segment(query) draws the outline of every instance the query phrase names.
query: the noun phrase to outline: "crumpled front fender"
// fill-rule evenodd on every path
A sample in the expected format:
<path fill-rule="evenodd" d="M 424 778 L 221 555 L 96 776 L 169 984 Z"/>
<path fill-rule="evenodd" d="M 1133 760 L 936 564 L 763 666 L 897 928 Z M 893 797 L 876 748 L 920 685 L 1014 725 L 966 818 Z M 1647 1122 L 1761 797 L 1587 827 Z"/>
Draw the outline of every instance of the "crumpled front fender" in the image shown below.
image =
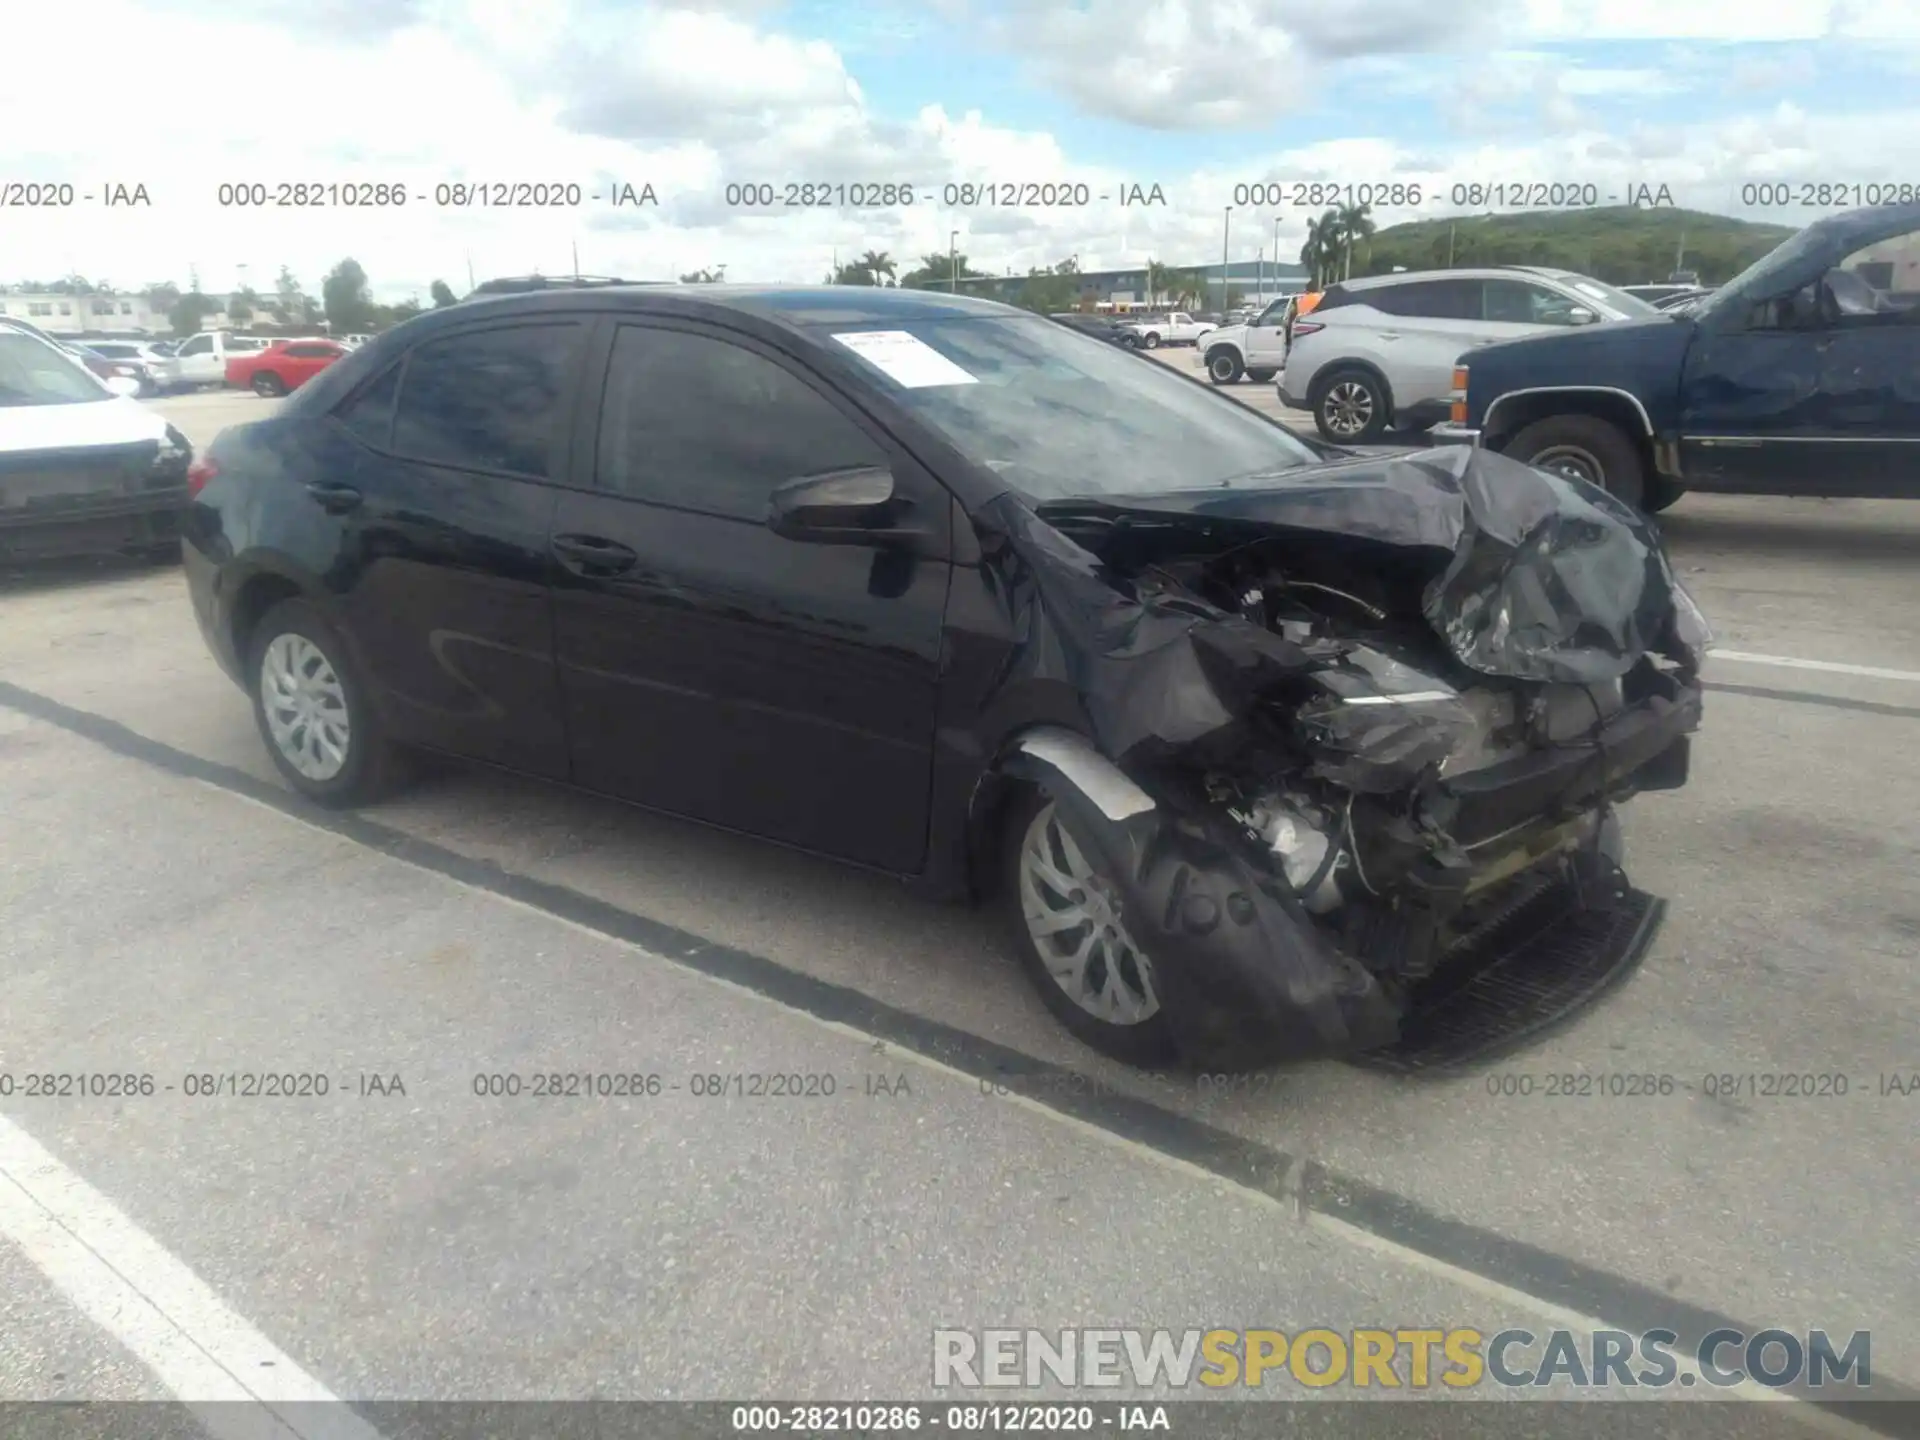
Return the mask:
<path fill-rule="evenodd" d="M 1036 783 L 1053 802 L 1097 869 L 1113 883 L 1125 926 L 1152 962 L 1155 987 L 1182 1057 L 1194 1065 L 1227 1070 L 1373 1049 L 1396 1040 L 1402 1008 L 1359 963 L 1336 949 L 1277 876 L 1197 817 L 1178 815 L 1161 806 L 1082 737 L 1048 727 L 1023 736 L 1003 765 L 1006 772 Z"/>

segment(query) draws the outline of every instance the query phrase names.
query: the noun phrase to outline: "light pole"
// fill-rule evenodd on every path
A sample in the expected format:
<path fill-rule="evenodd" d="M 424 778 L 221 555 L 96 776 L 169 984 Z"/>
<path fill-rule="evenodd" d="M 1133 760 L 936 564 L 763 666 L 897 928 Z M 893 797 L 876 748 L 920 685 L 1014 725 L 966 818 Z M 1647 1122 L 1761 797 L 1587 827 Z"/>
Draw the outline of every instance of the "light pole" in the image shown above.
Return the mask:
<path fill-rule="evenodd" d="M 1221 283 L 1221 309 L 1224 320 L 1224 313 L 1227 308 L 1228 290 L 1228 249 L 1232 206 L 1225 206 L 1223 213 L 1223 241 Z"/>
<path fill-rule="evenodd" d="M 957 265 L 956 261 L 957 249 L 957 237 L 958 233 L 957 229 L 950 232 L 949 264 L 950 278 L 950 293 L 957 293 Z"/>
<path fill-rule="evenodd" d="M 1279 236 L 1282 217 L 1276 216 L 1274 220 L 1274 229 L 1273 246 L 1275 257 L 1274 265 L 1275 269 L 1276 289 L 1281 283 L 1278 277 L 1280 245 Z"/>

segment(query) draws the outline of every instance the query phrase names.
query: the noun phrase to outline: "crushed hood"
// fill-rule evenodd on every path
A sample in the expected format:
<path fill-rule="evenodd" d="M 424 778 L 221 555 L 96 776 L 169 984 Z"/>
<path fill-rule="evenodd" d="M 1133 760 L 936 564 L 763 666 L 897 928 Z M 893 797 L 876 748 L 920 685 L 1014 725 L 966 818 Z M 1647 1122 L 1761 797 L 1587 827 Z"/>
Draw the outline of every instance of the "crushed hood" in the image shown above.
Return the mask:
<path fill-rule="evenodd" d="M 1277 680 L 1321 669 L 1339 654 L 1296 644 L 1188 594 L 1137 586 L 1055 526 L 1070 516 L 1147 536 L 1168 555 L 1273 535 L 1339 540 L 1354 565 L 1390 564 L 1421 579 L 1420 611 L 1461 664 L 1482 674 L 1536 682 L 1598 684 L 1620 677 L 1698 616 L 1676 581 L 1653 524 L 1595 486 L 1470 447 L 1341 460 L 1230 488 L 1032 504 L 1009 492 L 989 504 L 980 518 L 1004 543 L 989 546 L 989 565 L 1005 585 L 1017 639 L 1007 680 L 1064 681 L 1074 688 L 1097 743 L 1117 759 L 1152 741 L 1182 748 L 1228 726 Z"/>

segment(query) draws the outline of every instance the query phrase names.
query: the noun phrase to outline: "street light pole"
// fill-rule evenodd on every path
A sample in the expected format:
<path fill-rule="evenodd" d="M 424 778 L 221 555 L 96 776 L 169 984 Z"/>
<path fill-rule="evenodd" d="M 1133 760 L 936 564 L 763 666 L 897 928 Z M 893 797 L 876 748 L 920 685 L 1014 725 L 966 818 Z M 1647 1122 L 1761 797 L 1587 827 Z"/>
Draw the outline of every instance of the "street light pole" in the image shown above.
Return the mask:
<path fill-rule="evenodd" d="M 1227 310 L 1228 286 L 1228 262 L 1231 206 L 1226 206 L 1223 213 L 1223 242 L 1221 283 L 1222 287 L 1221 306 L 1222 315 Z"/>
<path fill-rule="evenodd" d="M 957 229 L 950 232 L 949 266 L 950 278 L 950 293 L 957 293 L 957 237 L 958 233 Z"/>
<path fill-rule="evenodd" d="M 1275 257 L 1274 265 L 1275 269 L 1276 289 L 1281 282 L 1278 275 L 1280 246 L 1279 235 L 1282 217 L 1276 216 L 1274 220 L 1274 232 L 1273 245 Z"/>

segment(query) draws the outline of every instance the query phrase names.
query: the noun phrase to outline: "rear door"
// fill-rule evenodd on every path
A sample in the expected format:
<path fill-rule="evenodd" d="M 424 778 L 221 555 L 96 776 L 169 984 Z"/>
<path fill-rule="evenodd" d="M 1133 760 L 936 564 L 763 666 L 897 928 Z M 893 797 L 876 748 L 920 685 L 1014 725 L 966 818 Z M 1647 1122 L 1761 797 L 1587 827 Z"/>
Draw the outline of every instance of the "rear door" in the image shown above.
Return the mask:
<path fill-rule="evenodd" d="M 419 345 L 352 396 L 335 416 L 355 441 L 353 462 L 340 473 L 318 477 L 307 487 L 317 524 L 336 523 L 347 533 L 328 552 L 344 557 L 326 578 L 395 738 L 558 779 L 568 774 L 553 651 L 549 526 L 557 491 L 553 481 L 566 470 L 571 416 L 586 358 L 586 323 L 544 318 L 467 326 Z"/>
<path fill-rule="evenodd" d="M 689 324 L 607 322 L 603 342 L 604 400 L 596 423 L 580 432 L 574 487 L 563 494 L 554 523 L 557 647 L 576 782 L 663 810 L 897 872 L 916 872 L 925 860 L 937 690 L 949 570 L 947 493 L 857 408 L 787 357 L 738 335 Z M 886 464 L 929 538 L 916 549 L 821 545 L 781 537 L 766 524 L 773 489 L 803 475 Z"/>
<path fill-rule="evenodd" d="M 1444 403 L 1451 393 L 1452 371 L 1460 355 L 1478 343 L 1484 312 L 1482 281 L 1470 279 L 1434 279 L 1354 291 L 1354 300 L 1382 312 L 1382 320 L 1372 335 L 1394 396 L 1396 412 L 1421 404 Z"/>

